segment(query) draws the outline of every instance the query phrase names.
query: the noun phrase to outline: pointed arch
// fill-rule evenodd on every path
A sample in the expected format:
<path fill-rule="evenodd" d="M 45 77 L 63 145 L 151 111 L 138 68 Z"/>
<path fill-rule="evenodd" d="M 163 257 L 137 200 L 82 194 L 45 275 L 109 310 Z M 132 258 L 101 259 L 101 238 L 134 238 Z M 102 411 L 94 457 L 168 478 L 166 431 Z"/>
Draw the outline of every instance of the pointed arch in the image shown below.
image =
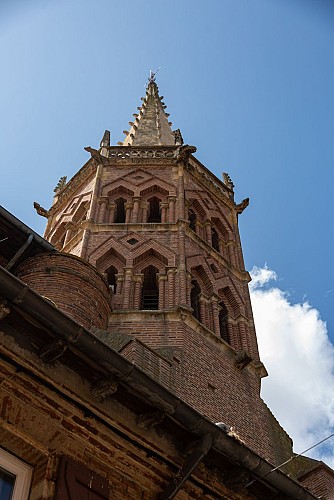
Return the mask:
<path fill-rule="evenodd" d="M 80 222 L 85 219 L 86 214 L 87 216 L 88 208 L 89 204 L 88 201 L 81 201 L 81 202 L 76 209 L 73 214 L 72 219 L 73 222 L 76 223 Z"/>
<path fill-rule="evenodd" d="M 133 263 L 135 266 L 139 262 L 143 260 L 149 255 L 154 255 L 166 265 L 171 267 L 175 267 L 175 254 L 165 247 L 161 245 L 157 242 L 153 240 L 149 240 L 136 248 L 132 255 L 133 255 Z"/>
<path fill-rule="evenodd" d="M 230 286 L 227 286 L 222 289 L 220 289 L 218 294 L 221 300 L 224 304 L 228 311 L 229 315 L 235 319 L 243 312 L 243 308 L 241 303 L 239 297 L 235 294 Z"/>
<path fill-rule="evenodd" d="M 125 267 L 127 259 L 129 255 L 129 250 L 119 241 L 115 240 L 113 236 L 110 236 L 109 238 L 96 248 L 93 251 L 90 255 L 88 259 L 90 263 L 98 267 L 98 264 L 101 265 L 110 253 L 116 255 Z"/>
<path fill-rule="evenodd" d="M 233 234 L 231 229 L 227 223 L 223 220 L 216 217 L 212 217 L 212 222 L 214 226 L 218 231 L 221 235 L 223 240 L 226 242 L 232 239 L 233 239 Z"/>
<path fill-rule="evenodd" d="M 189 210 L 192 210 L 196 215 L 198 220 L 203 223 L 208 217 L 207 216 L 207 212 L 203 206 L 198 199 L 193 198 L 189 200 Z"/>
<path fill-rule="evenodd" d="M 107 274 L 108 282 L 112 285 L 116 286 L 116 274 L 120 273 L 126 265 L 126 261 L 123 255 L 117 252 L 114 248 L 110 248 L 109 250 L 96 261 L 95 265 L 100 272 Z"/>
<path fill-rule="evenodd" d="M 164 181 L 155 177 L 143 182 L 139 187 L 139 192 L 140 196 L 144 197 L 151 194 L 159 193 L 164 196 L 172 195 L 176 193 L 175 187 Z"/>
<path fill-rule="evenodd" d="M 108 196 L 112 197 L 118 194 L 125 194 L 129 196 L 130 197 L 134 196 L 134 186 L 128 181 L 122 178 L 114 181 L 104 186 L 101 193 L 101 196 Z"/>

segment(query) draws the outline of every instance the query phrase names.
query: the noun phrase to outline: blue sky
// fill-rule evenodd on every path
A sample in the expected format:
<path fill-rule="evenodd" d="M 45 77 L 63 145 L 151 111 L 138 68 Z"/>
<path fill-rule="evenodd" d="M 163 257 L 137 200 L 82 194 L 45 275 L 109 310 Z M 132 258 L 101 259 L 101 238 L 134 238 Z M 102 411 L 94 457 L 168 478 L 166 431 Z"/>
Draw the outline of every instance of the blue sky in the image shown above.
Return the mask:
<path fill-rule="evenodd" d="M 333 211 L 334 123 L 334 2 L 327 0 L 168 0 L 123 1 L 95 0 L 47 0 L 5 1 L 0 2 L 0 54 L 2 65 L 0 89 L 1 204 L 37 231 L 43 234 L 45 219 L 37 216 L 32 207 L 33 200 L 47 208 L 51 205 L 53 190 L 62 175 L 71 177 L 90 156 L 82 149 L 87 146 L 97 147 L 105 129 L 110 129 L 114 145 L 120 140 L 145 92 L 144 86 L 150 69 L 161 67 L 157 80 L 174 128 L 181 128 L 185 142 L 197 146 L 196 157 L 219 177 L 223 171 L 228 172 L 234 181 L 237 201 L 250 196 L 250 205 L 240 218 L 240 228 L 247 268 L 268 266 L 278 275 L 278 285 L 292 304 L 306 301 L 320 313 L 332 342 L 334 338 L 333 232 L 332 215 Z"/>

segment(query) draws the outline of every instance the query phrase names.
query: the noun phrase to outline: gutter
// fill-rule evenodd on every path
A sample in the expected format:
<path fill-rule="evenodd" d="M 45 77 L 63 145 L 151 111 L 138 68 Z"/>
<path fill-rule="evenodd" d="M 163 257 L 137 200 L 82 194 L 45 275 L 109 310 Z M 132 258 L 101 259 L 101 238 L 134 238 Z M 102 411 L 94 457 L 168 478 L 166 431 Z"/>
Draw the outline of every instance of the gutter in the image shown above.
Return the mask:
<path fill-rule="evenodd" d="M 201 437 L 210 435 L 212 439 L 212 448 L 233 462 L 244 467 L 253 474 L 257 480 L 294 499 L 303 500 L 313 500 L 317 498 L 296 481 L 278 470 L 272 470 L 273 466 L 245 446 L 230 437 L 221 429 L 153 379 L 75 321 L 71 319 L 50 302 L 44 299 L 16 277 L 0 266 L 0 292 L 2 296 L 17 305 L 31 316 L 40 321 L 53 332 L 64 347 L 64 351 L 68 345 L 74 345 L 79 350 L 97 363 L 107 372 L 110 377 L 116 377 L 134 393 L 140 394 L 153 405 L 161 410 L 186 429 Z"/>
<path fill-rule="evenodd" d="M 0 205 L 0 218 L 3 218 L 13 226 L 28 236 L 33 235 L 33 240 L 44 250 L 49 252 L 53 252 L 57 251 L 53 245 L 52 245 L 26 225 L 22 222 Z"/>

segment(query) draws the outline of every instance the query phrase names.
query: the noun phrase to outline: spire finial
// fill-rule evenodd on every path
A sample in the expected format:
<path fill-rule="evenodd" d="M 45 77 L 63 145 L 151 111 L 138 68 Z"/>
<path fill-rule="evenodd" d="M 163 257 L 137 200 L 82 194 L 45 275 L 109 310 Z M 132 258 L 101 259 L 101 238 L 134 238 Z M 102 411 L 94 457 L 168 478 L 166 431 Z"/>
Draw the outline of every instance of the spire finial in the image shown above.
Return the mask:
<path fill-rule="evenodd" d="M 148 84 L 155 83 L 156 77 L 157 72 L 162 68 L 160 66 L 154 73 L 151 69 L 150 72 L 150 74 L 148 80 Z"/>

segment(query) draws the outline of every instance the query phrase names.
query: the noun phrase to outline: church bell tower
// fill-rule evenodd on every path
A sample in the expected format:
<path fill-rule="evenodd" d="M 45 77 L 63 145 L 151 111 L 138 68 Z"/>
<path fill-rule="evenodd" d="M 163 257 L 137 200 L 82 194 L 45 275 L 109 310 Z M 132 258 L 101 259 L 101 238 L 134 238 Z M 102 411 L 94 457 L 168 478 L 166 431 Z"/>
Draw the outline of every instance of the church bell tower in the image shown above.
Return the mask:
<path fill-rule="evenodd" d="M 238 228 L 238 217 L 248 205 L 248 198 L 239 203 L 234 200 L 233 183 L 226 172 L 221 181 L 195 158 L 195 147 L 184 144 L 180 130 L 172 130 L 165 104 L 156 84 L 155 77 L 152 73 L 141 105 L 137 110 L 122 143 L 110 146 L 110 133 L 105 131 L 99 149 L 85 148 L 91 157 L 69 182 L 62 178 L 55 191 L 54 205 L 46 213 L 48 220 L 45 236 L 59 251 L 72 254 L 94 265 L 109 285 L 112 309 L 107 321 L 108 329 L 99 329 L 92 323 L 91 331 L 202 414 L 215 422 L 223 422 L 232 427 L 243 442 L 272 463 L 282 462 L 291 455 L 291 440 L 281 428 L 260 397 L 260 382 L 266 371 L 259 357 L 248 287 L 249 273 L 245 270 Z"/>

